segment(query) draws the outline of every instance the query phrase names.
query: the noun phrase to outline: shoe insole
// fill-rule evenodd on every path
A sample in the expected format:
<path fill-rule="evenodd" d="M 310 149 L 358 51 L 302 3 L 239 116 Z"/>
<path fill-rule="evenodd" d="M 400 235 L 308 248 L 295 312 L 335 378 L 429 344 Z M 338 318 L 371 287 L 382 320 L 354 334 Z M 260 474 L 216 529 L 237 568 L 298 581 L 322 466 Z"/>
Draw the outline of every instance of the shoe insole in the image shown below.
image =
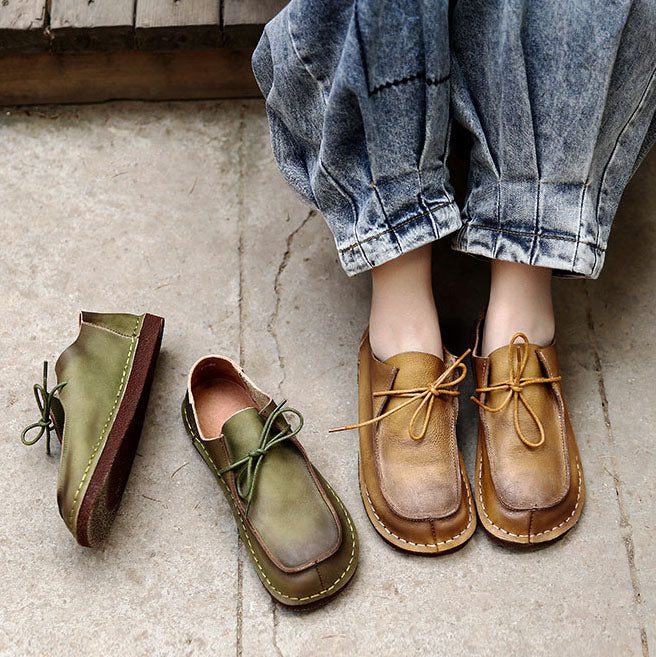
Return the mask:
<path fill-rule="evenodd" d="M 237 412 L 248 407 L 255 407 L 254 401 L 246 389 L 234 381 L 223 378 L 208 379 L 196 384 L 193 388 L 193 393 L 198 421 L 202 435 L 206 438 L 214 438 L 220 436 L 224 422 Z"/>

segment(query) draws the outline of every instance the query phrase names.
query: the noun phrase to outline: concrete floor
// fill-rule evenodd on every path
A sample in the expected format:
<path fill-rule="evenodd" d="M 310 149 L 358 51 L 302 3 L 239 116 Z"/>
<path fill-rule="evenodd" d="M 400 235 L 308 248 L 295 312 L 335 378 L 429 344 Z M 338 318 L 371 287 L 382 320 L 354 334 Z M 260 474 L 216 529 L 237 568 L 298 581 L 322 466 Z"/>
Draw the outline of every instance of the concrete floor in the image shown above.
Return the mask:
<path fill-rule="evenodd" d="M 340 271 L 327 227 L 295 198 L 280 179 L 271 158 L 261 103 L 226 103 L 126 104 L 9 111 L 0 115 L 0 281 L 0 329 L 2 344 L 0 476 L 0 656 L 262 656 L 535 655 L 620 657 L 656 655 L 656 529 L 654 349 L 656 263 L 656 154 L 646 161 L 625 194 L 603 276 L 598 282 L 558 281 L 559 345 L 566 389 L 587 475 L 588 502 L 580 525 L 557 545 L 526 554 L 494 545 L 480 528 L 466 548 L 448 557 L 420 558 L 403 555 L 384 544 L 368 523 L 356 490 L 356 433 L 327 434 L 327 428 L 356 418 L 355 352 L 367 315 L 368 277 L 349 279 Z M 178 412 L 187 370 L 197 357 L 211 351 L 237 357 L 256 381 L 306 414 L 304 444 L 351 509 L 362 539 L 361 566 L 351 586 L 330 605 L 300 614 L 272 604 L 241 548 L 227 504 L 185 435 Z M 58 516 L 55 497 L 56 458 L 47 459 L 42 445 L 28 449 L 19 443 L 20 428 L 36 418 L 30 385 L 39 380 L 42 359 L 53 360 L 75 336 L 78 309 L 155 312 L 167 318 L 166 334 L 140 449 L 119 515 L 106 546 L 94 551 L 77 547 Z M 477 260 L 452 255 L 444 244 L 436 249 L 437 278 L 451 349 L 461 349 L 485 295 L 485 267 Z M 476 428 L 472 404 L 464 403 L 459 434 L 471 475 Z"/>

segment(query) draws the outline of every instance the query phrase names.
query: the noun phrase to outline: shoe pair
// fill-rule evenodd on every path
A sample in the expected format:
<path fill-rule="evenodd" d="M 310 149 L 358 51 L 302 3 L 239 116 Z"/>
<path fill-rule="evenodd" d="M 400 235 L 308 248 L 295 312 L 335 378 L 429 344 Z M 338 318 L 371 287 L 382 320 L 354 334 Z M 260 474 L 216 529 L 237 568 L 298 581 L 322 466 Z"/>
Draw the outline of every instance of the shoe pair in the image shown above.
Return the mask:
<path fill-rule="evenodd" d="M 443 360 L 431 354 L 416 352 L 401 353 L 382 362 L 373 355 L 366 331 L 361 342 L 359 356 L 359 423 L 336 430 L 360 428 L 359 472 L 361 496 L 370 522 L 385 540 L 402 550 L 418 553 L 442 553 L 460 547 L 473 535 L 476 525 L 475 505 L 481 525 L 497 540 L 517 546 L 553 541 L 572 528 L 579 519 L 586 496 L 579 454 L 562 391 L 555 342 L 544 348 L 530 343 L 525 335 L 518 332 L 507 346 L 498 349 L 486 357 L 479 354 L 480 322 L 472 357 L 477 396 L 471 399 L 480 407 L 474 495 L 471 490 L 456 435 L 459 387 L 467 374 L 466 360 L 471 350 L 457 358 L 446 351 Z"/>
<path fill-rule="evenodd" d="M 245 546 L 267 591 L 284 605 L 299 606 L 321 602 L 340 591 L 354 575 L 358 560 L 358 544 L 353 522 L 339 497 L 310 461 L 297 436 L 303 427 L 302 413 L 274 400 L 256 387 L 235 362 L 217 355 L 201 358 L 191 369 L 182 409 L 185 428 L 226 495 Z M 42 417 L 23 431 L 21 439 L 30 446 L 45 436 L 48 455 L 52 430 L 61 442 L 57 497 L 60 514 L 79 545 L 97 547 L 108 534 L 126 485 L 138 444 L 164 327 L 164 319 L 151 315 L 105 314 L 82 312 L 78 339 L 60 355 L 56 365 L 57 385 L 48 391 L 46 363 L 42 382 L 33 388 Z"/>

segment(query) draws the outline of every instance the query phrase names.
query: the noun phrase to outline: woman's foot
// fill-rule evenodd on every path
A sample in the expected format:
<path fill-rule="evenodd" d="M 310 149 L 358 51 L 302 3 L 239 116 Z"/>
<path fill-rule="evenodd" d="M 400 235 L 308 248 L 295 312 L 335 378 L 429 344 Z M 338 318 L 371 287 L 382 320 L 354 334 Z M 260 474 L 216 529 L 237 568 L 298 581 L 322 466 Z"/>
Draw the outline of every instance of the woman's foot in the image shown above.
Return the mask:
<path fill-rule="evenodd" d="M 443 349 L 431 278 L 431 245 L 411 251 L 374 269 L 370 325 L 361 342 L 358 362 L 359 422 L 332 431 L 358 428 L 360 435 L 359 476 L 362 499 L 370 521 L 384 539 L 399 549 L 419 553 L 439 554 L 461 547 L 472 535 L 477 525 L 469 482 L 457 444 L 456 429 L 458 387 L 466 374 L 466 365 Z"/>
<path fill-rule="evenodd" d="M 412 351 L 433 354 L 443 359 L 443 349 L 438 317 L 432 289 L 431 274 L 431 246 L 427 245 L 407 253 L 372 270 L 372 295 L 370 319 L 370 341 L 372 350 L 378 359 L 383 361 L 397 354 Z"/>
<path fill-rule="evenodd" d="M 524 333 L 531 343 L 541 346 L 548 346 L 554 338 L 555 323 L 551 289 L 552 273 L 551 269 L 504 261 L 494 260 L 491 266 L 491 280 L 490 297 L 485 318 L 481 355 L 486 356 L 502 346 L 507 346 L 513 335 L 519 332 Z"/>
<path fill-rule="evenodd" d="M 521 333 L 517 333 L 510 342 L 484 356 L 476 349 L 473 357 L 477 396 L 473 398 L 479 407 L 479 425 L 475 477 L 475 499 L 481 524 L 496 539 L 505 543 L 528 545 L 553 541 L 571 529 L 578 522 L 585 500 L 585 490 L 582 465 L 562 389 L 555 342 L 541 348 Z"/>
<path fill-rule="evenodd" d="M 358 361 L 359 423 L 344 428 L 359 428 L 359 478 L 362 500 L 369 519 L 382 538 L 399 549 L 414 553 L 440 554 L 456 549 L 468 541 L 476 528 L 476 518 L 469 481 L 457 441 L 458 388 L 467 372 L 461 360 L 445 352 L 443 360 L 429 353 L 400 353 L 382 363 L 373 356 L 366 333 L 361 342 Z"/>
<path fill-rule="evenodd" d="M 473 399 L 480 407 L 476 470 L 475 497 L 481 523 L 489 533 L 502 542 L 525 545 L 553 541 L 573 527 L 579 519 L 586 498 L 580 459 L 561 386 L 554 337 L 555 324 L 551 292 L 552 270 L 515 263 L 493 261 L 490 297 L 482 335 L 478 334 L 473 361 L 477 397 Z"/>

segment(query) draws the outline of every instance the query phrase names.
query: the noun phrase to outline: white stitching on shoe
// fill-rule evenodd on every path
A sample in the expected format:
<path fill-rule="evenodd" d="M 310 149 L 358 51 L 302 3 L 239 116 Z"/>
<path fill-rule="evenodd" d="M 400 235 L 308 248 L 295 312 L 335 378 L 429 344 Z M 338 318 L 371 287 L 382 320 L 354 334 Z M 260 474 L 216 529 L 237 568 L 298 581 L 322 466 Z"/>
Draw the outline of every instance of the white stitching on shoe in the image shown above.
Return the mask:
<path fill-rule="evenodd" d="M 469 487 L 461 472 L 461 478 L 465 485 L 468 503 L 468 524 L 461 532 L 446 540 L 433 543 L 417 543 L 403 538 L 394 533 L 386 526 L 378 515 L 369 494 L 366 484 L 364 484 L 365 493 L 371 509 L 377 521 L 384 531 L 398 540 L 404 543 L 419 547 L 437 547 L 441 545 L 445 545 L 454 541 L 467 532 L 472 523 L 473 518 L 472 507 L 472 502 Z"/>
<path fill-rule="evenodd" d="M 126 375 L 132 354 L 137 338 L 137 331 L 142 317 L 139 317 L 131 336 L 122 336 L 129 337 L 131 341 L 114 402 L 106 421 L 101 430 L 99 438 L 93 448 L 80 482 L 73 498 L 70 511 L 68 517 L 68 523 L 69 527 L 77 537 L 77 533 L 71 525 L 81 490 L 87 477 L 94 459 L 103 442 L 106 437 L 108 428 L 123 392 L 126 381 Z"/>
<path fill-rule="evenodd" d="M 508 531 L 500 527 L 494 523 L 487 513 L 482 493 L 482 483 L 483 461 L 482 455 L 480 458 L 478 484 L 479 494 L 479 499 L 481 503 L 482 510 L 485 517 L 489 523 L 498 530 L 508 535 L 520 538 L 524 538 L 535 537 L 550 533 L 560 528 L 571 520 L 575 514 L 580 503 L 582 478 L 581 474 L 581 470 L 578 457 L 575 455 L 578 477 L 578 487 L 576 503 L 570 515 L 563 521 L 550 529 L 539 532 L 535 534 L 516 534 Z"/>
<path fill-rule="evenodd" d="M 80 323 L 81 327 L 83 325 L 96 329 L 100 330 L 122 337 L 130 339 L 133 337 L 133 334 L 126 334 L 121 332 L 98 324 L 94 324 L 86 321 L 81 321 Z"/>

